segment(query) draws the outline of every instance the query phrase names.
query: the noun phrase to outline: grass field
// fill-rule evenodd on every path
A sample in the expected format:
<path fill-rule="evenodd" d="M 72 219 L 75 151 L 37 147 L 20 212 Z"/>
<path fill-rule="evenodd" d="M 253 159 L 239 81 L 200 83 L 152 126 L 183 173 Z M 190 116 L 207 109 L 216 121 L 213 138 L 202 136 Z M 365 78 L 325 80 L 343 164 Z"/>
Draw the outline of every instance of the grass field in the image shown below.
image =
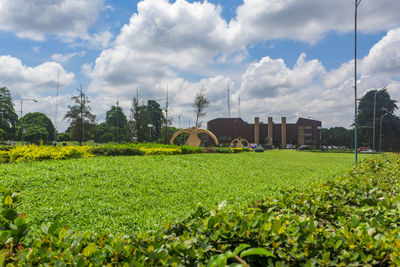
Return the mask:
<path fill-rule="evenodd" d="M 39 226 L 44 222 L 57 222 L 80 231 L 91 230 L 101 232 L 106 231 L 112 233 L 130 233 L 135 230 L 154 229 L 169 219 L 182 217 L 194 210 L 197 203 L 216 205 L 226 200 L 229 205 L 240 205 L 246 201 L 259 199 L 268 195 L 279 194 L 280 190 L 293 186 L 304 189 L 315 183 L 340 175 L 353 166 L 353 154 L 336 154 L 289 151 L 269 151 L 264 153 L 212 154 L 203 154 L 168 156 L 128 157 L 104 157 L 59 161 L 49 161 L 14 164 L 4 164 L 0 166 L 1 182 L 23 191 L 24 200 L 21 209 L 28 214 L 34 224 Z"/>

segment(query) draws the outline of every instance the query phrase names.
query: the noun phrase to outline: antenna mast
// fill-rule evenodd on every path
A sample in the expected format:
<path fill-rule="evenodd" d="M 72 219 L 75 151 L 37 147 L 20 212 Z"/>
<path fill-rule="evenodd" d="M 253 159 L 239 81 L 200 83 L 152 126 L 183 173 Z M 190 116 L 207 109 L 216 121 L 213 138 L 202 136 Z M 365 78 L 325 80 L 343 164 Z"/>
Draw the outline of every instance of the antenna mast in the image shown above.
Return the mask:
<path fill-rule="evenodd" d="M 239 95 L 239 100 L 238 98 L 239 106 L 239 113 L 238 111 L 239 115 L 238 113 L 240 119 L 241 117 L 241 106 L 240 97 L 240 93 Z"/>
<path fill-rule="evenodd" d="M 54 124 L 55 128 L 54 137 L 54 143 L 56 146 L 57 140 L 57 131 L 58 125 L 57 121 L 58 105 L 59 89 L 59 77 L 60 71 L 58 70 L 57 78 L 57 82 L 56 99 L 55 116 Z"/>
<path fill-rule="evenodd" d="M 227 95 L 227 99 L 228 113 L 228 118 L 230 118 L 230 92 L 229 83 L 229 79 L 228 82 Z"/>
<path fill-rule="evenodd" d="M 168 85 L 167 83 L 167 88 L 166 103 L 165 114 L 166 112 L 166 121 L 165 130 L 164 139 L 164 143 L 167 143 L 167 138 L 168 122 L 168 109 L 169 103 L 168 99 L 169 101 L 168 96 Z"/>

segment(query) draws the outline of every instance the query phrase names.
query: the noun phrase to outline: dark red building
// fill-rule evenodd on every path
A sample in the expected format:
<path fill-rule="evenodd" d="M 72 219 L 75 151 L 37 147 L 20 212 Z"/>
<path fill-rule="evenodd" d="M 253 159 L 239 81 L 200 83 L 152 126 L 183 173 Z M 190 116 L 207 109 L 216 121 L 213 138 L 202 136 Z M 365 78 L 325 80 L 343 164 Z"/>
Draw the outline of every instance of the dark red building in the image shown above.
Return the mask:
<path fill-rule="evenodd" d="M 255 117 L 255 122 L 252 124 L 247 123 L 240 118 L 219 118 L 212 120 L 207 123 L 207 129 L 213 133 L 221 144 L 228 144 L 234 139 L 241 137 L 247 140 L 251 143 L 262 144 L 269 144 L 278 147 L 286 148 L 287 144 L 298 145 L 311 145 L 319 147 L 321 122 L 316 120 L 301 118 L 299 118 L 295 124 L 286 124 L 286 117 L 282 117 L 280 123 L 274 123 L 272 117 L 268 117 L 268 123 L 260 122 L 258 117 Z"/>

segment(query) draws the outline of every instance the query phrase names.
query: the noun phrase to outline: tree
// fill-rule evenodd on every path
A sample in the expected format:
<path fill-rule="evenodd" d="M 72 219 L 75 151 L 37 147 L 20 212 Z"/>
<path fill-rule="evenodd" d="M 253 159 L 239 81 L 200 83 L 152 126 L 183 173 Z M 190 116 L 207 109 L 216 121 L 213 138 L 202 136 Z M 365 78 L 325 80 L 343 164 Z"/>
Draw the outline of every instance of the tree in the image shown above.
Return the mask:
<path fill-rule="evenodd" d="M 44 141 L 48 138 L 48 134 L 49 134 L 45 127 L 40 126 L 36 125 L 35 125 L 25 128 L 24 139 L 24 140 L 38 143 L 43 140 Z"/>
<path fill-rule="evenodd" d="M 70 133 L 71 139 L 78 141 L 81 145 L 84 140 L 89 140 L 92 136 L 92 132 L 95 127 L 96 120 L 96 116 L 91 113 L 91 109 L 89 105 L 90 102 L 87 96 L 81 92 L 79 95 L 72 97 L 72 101 L 76 104 L 72 106 L 68 105 L 69 111 L 65 114 L 64 119 L 67 119 L 70 123 L 71 130 Z"/>
<path fill-rule="evenodd" d="M 390 95 L 385 87 L 379 91 L 375 90 L 370 90 L 360 99 L 359 108 L 358 119 L 360 127 L 358 137 L 362 146 L 372 146 L 373 132 L 375 129 L 375 148 L 378 148 L 380 118 L 387 113 L 382 122 L 382 132 L 386 138 L 382 138 L 382 144 L 384 149 L 395 150 L 400 150 L 400 119 L 394 115 L 395 110 L 398 109 L 397 105 L 397 101 L 391 99 Z M 373 130 L 374 108 L 374 98 L 376 92 L 375 127 Z"/>
<path fill-rule="evenodd" d="M 5 139 L 12 139 L 15 137 L 17 121 L 18 121 L 18 117 L 14 109 L 14 103 L 13 103 L 9 89 L 6 87 L 1 87 L 0 90 L 0 127 L 2 134 L 3 132 L 2 137 Z"/>
<path fill-rule="evenodd" d="M 153 140 L 157 140 L 161 135 L 161 130 L 162 124 L 164 120 L 164 116 L 161 108 L 159 103 L 158 103 L 154 100 L 148 100 L 147 105 L 148 121 L 149 119 L 148 123 L 153 125 L 152 132 L 152 138 Z"/>
<path fill-rule="evenodd" d="M 141 142 L 146 140 L 150 140 L 150 132 L 151 130 L 151 140 L 157 140 L 161 133 L 161 128 L 164 117 L 161 109 L 159 103 L 153 100 L 148 100 L 147 105 L 141 104 L 138 95 L 132 100 L 131 114 L 130 116 L 129 127 L 134 136 L 138 138 L 136 139 Z M 152 124 L 154 126 L 149 130 L 148 124 Z"/>
<path fill-rule="evenodd" d="M 116 105 L 118 106 L 112 106 L 112 107 L 106 114 L 106 123 L 109 131 L 112 135 L 113 136 L 112 141 L 117 142 L 118 142 L 129 139 L 129 136 L 127 130 L 127 119 L 120 106 Z"/>
<path fill-rule="evenodd" d="M 193 107 L 195 108 L 196 118 L 196 127 L 200 128 L 201 126 L 201 121 L 199 124 L 199 118 L 201 118 L 205 116 L 206 114 L 206 109 L 209 105 L 209 102 L 206 97 L 204 93 L 203 94 L 203 89 L 201 90 L 196 95 L 194 101 Z"/>
<path fill-rule="evenodd" d="M 38 112 L 28 113 L 20 119 L 17 132 L 21 140 L 22 139 L 21 134 L 21 126 L 24 130 L 23 136 L 25 140 L 33 142 L 37 142 L 41 140 L 46 141 L 52 140 L 54 136 L 55 129 L 53 124 L 50 118 L 48 118 L 45 114 Z"/>
<path fill-rule="evenodd" d="M 321 130 L 322 138 L 322 145 L 325 146 L 346 146 L 344 147 L 350 148 L 354 145 L 352 144 L 353 138 L 353 131 L 347 129 L 343 127 L 335 127 L 327 129 L 323 129 Z"/>

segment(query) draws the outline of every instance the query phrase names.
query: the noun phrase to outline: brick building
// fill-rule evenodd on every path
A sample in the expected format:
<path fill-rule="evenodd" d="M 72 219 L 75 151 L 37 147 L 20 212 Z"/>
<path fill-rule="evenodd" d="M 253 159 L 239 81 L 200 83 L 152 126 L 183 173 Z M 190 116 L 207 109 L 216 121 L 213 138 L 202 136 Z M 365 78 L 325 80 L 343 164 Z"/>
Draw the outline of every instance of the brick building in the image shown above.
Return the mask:
<path fill-rule="evenodd" d="M 278 147 L 285 147 L 289 144 L 296 145 L 311 145 L 319 147 L 321 122 L 320 121 L 303 118 L 299 118 L 296 123 L 286 123 L 286 117 L 282 117 L 280 123 L 275 123 L 272 117 L 268 117 L 268 123 L 260 122 L 259 117 L 255 117 L 254 123 L 252 124 L 246 122 L 239 118 L 219 118 L 212 120 L 207 123 L 207 129 L 213 133 L 221 144 L 227 144 L 239 136 L 247 140 L 251 143 L 264 144 L 269 144 Z"/>

